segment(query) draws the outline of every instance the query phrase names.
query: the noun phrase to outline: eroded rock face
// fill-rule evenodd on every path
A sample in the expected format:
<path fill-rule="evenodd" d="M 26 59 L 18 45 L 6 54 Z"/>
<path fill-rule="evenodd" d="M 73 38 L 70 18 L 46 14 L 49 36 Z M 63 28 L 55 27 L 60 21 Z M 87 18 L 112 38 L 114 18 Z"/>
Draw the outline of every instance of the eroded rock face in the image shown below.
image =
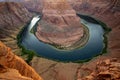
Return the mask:
<path fill-rule="evenodd" d="M 41 13 L 42 12 L 43 4 L 43 0 L 23 0 L 21 1 L 29 11 L 37 12 Z"/>
<path fill-rule="evenodd" d="M 31 15 L 27 10 L 25 7 L 18 3 L 10 2 L 0 2 L 0 19 L 1 17 L 0 22 L 0 31 L 1 29 L 0 34 L 0 38 L 4 38 L 8 35 L 12 33 L 10 30 L 14 30 L 20 28 L 23 24 L 24 26 L 24 23 L 28 22 L 32 16 Z"/>
<path fill-rule="evenodd" d="M 24 76 L 32 79 L 26 79 L 24 80 L 32 80 L 33 79 L 34 80 L 42 80 L 42 78 L 37 74 L 33 68 L 29 66 L 26 62 L 17 56 L 12 53 L 11 49 L 7 47 L 1 42 L 0 43 L 0 67 L 2 67 L 3 69 L 0 68 L 0 80 L 1 78 L 5 80 L 6 78 L 7 80 L 7 76 L 5 79 L 4 75 L 6 75 L 12 79 L 13 80 L 15 80 L 14 78 L 14 77 L 18 78 L 16 80 L 21 80 L 22 80 L 22 76 Z M 4 66 L 8 68 L 11 68 L 7 70 L 5 70 L 7 69 L 1 66 Z M 21 75 L 19 75 L 20 72 Z M 18 72 L 19 70 L 19 74 Z M 7 75 L 8 74 L 10 75 Z"/>
<path fill-rule="evenodd" d="M 44 42 L 51 44 L 58 45 L 64 47 L 68 47 L 73 45 L 82 38 L 84 34 L 84 30 L 80 22 L 80 18 L 76 15 L 76 13 L 67 2 L 66 0 L 44 0 L 44 4 L 43 11 L 42 10 L 43 15 L 42 19 L 37 29 L 36 35 L 38 39 Z"/>
<path fill-rule="evenodd" d="M 29 11 L 36 12 L 40 12 L 41 13 L 43 5 L 43 0 L 0 0 L 0 2 L 18 2 L 23 4 Z"/>
<path fill-rule="evenodd" d="M 119 80 L 120 78 L 120 63 L 116 61 L 118 60 L 115 58 L 113 59 L 108 59 L 97 62 L 96 69 L 88 76 L 84 78 L 77 77 L 79 78 L 76 80 Z"/>
<path fill-rule="evenodd" d="M 27 23 L 28 22 L 29 22 L 32 17 L 32 15 L 21 3 L 11 2 L 0 2 L 0 41 L 5 42 L 3 43 L 10 47 L 13 51 L 14 52 L 18 55 L 22 54 L 19 52 L 22 51 L 18 48 L 17 44 L 17 40 L 16 38 L 18 37 L 16 37 L 20 31 Z"/>
<path fill-rule="evenodd" d="M 15 69 L 8 68 L 1 65 L 0 66 L 0 80 L 34 80 L 31 78 L 25 77 L 23 76 Z"/>

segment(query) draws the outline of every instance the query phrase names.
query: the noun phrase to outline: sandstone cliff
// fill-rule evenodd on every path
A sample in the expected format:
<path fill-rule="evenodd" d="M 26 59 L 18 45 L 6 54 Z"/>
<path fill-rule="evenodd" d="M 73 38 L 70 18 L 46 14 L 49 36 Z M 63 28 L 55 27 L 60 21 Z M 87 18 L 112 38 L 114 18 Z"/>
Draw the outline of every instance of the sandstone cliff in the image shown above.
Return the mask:
<path fill-rule="evenodd" d="M 21 80 L 19 78 L 23 79 L 22 78 L 22 76 L 28 77 L 33 79 L 26 79 L 24 80 L 30 80 L 34 79 L 32 80 L 42 80 L 42 79 L 35 71 L 35 70 L 26 63 L 25 62 L 25 61 L 20 58 L 12 53 L 11 49 L 7 47 L 1 42 L 0 43 L 0 65 L 10 68 L 10 70 L 9 68 L 7 72 L 6 69 L 5 70 L 6 72 L 5 73 L 1 74 L 3 73 L 0 73 L 0 79 L 4 78 L 6 79 L 5 80 L 10 77 L 11 79 L 15 77 L 17 78 L 16 76 L 18 75 L 18 79 Z M 19 72 L 19 73 L 16 71 L 17 69 Z M 7 77 L 5 78 L 5 75 L 9 77 Z M 1 69 L 0 72 L 2 72 L 2 71 Z M 20 72 L 21 75 L 19 75 Z M 4 69 L 3 71 L 4 72 Z M 12 74 L 9 74 L 10 73 Z M 8 74 L 10 75 L 7 75 Z"/>
<path fill-rule="evenodd" d="M 44 0 L 43 8 L 42 12 L 43 16 L 37 29 L 36 35 L 38 39 L 42 41 L 47 43 L 56 45 L 60 46 L 64 48 L 72 46 L 79 41 L 80 41 L 83 36 L 84 36 L 85 32 L 83 28 L 83 27 L 80 22 L 80 18 L 76 15 L 76 13 L 72 8 L 67 2 L 66 0 Z"/>
<path fill-rule="evenodd" d="M 0 80 L 34 80 L 31 78 L 25 77 L 21 75 L 18 71 L 18 70 L 5 67 L 1 65 L 0 66 Z"/>

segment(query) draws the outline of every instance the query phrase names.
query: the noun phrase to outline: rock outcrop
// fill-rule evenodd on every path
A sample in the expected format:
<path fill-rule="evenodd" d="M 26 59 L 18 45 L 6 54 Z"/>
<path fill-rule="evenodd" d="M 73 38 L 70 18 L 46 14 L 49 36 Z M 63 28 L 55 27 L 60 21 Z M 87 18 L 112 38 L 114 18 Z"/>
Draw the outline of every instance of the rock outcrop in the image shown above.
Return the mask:
<path fill-rule="evenodd" d="M 8 79 L 7 78 L 6 76 L 6 79 L 5 76 L 5 75 L 8 76 L 9 79 L 9 77 L 13 80 L 12 78 L 16 77 L 16 78 L 19 78 L 15 80 L 22 80 L 23 77 L 21 76 L 24 76 L 32 79 L 26 79 L 24 80 L 32 80 L 33 79 L 34 80 L 42 80 L 42 78 L 37 74 L 33 68 L 28 65 L 25 61 L 12 53 L 11 49 L 7 47 L 1 42 L 0 43 L 0 67 L 4 68 L 1 70 L 0 71 L 0 79 L 3 79 L 4 77 L 5 79 L 4 80 Z M 3 67 L 4 66 L 10 69 L 8 69 L 8 70 Z M 19 74 L 19 73 L 22 74 L 20 76 Z M 4 74 L 1 73 L 2 71 L 3 73 Z M 15 70 L 19 70 L 17 71 Z M 20 72 L 18 73 L 18 71 Z M 7 75 L 8 73 L 9 75 Z M 15 76 L 17 76 L 18 75 L 18 77 Z M 19 79 L 20 78 L 22 79 Z"/>
<path fill-rule="evenodd" d="M 118 60 L 115 58 L 113 59 L 108 59 L 97 62 L 96 69 L 88 76 L 82 79 L 80 77 L 76 80 L 120 80 L 120 63 L 116 61 Z"/>
<path fill-rule="evenodd" d="M 0 66 L 0 80 L 34 80 L 31 78 L 25 77 L 21 75 L 18 71 L 18 70 L 5 67 L 1 65 Z"/>
<path fill-rule="evenodd" d="M 84 36 L 85 32 L 83 27 L 80 22 L 80 18 L 76 15 L 76 13 L 72 8 L 67 2 L 66 0 L 44 0 L 44 4 L 42 12 L 43 14 L 42 20 L 41 20 L 39 25 L 37 29 L 36 35 L 38 39 L 44 42 L 51 44 L 56 45 L 60 47 L 66 48 L 72 46 L 74 46 L 74 44 L 81 40 L 82 37 Z"/>

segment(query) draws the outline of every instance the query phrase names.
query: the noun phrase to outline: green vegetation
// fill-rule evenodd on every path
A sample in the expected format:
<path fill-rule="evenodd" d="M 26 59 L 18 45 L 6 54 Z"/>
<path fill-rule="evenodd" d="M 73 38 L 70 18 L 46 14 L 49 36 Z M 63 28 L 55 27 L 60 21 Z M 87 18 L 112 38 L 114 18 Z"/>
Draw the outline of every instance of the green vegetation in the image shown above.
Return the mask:
<path fill-rule="evenodd" d="M 23 35 L 22 34 L 26 29 L 30 23 L 31 22 L 27 23 L 27 25 L 23 28 L 21 30 L 17 36 L 17 40 L 18 42 L 17 41 L 18 46 L 22 49 L 22 53 L 21 56 L 26 55 L 27 55 L 27 60 L 26 60 L 28 64 L 30 61 L 31 61 L 34 56 L 42 57 L 39 55 L 38 55 L 33 51 L 26 49 L 23 45 L 22 47 L 21 40 L 22 42 L 22 37 Z M 89 19 L 89 21 L 94 22 L 92 23 L 100 24 L 103 28 L 105 32 L 103 36 L 104 38 L 103 43 L 104 41 L 104 47 L 101 53 L 101 54 L 94 56 L 94 57 L 104 54 L 102 53 L 107 53 L 108 41 L 108 36 L 107 38 L 108 33 L 112 30 L 109 28 L 108 28 L 106 24 L 102 22 L 101 21 L 89 16 L 85 15 L 83 15 L 87 18 L 85 19 Z M 89 58 L 91 59 L 82 60 L 74 61 L 61 61 L 66 63 L 68 62 L 72 62 L 79 63 L 87 62 L 93 58 Z M 58 45 L 54 44 L 51 44 L 54 46 L 58 48 L 64 49 L 66 49 Z M 36 29 L 36 27 L 32 28 L 32 30 L 30 32 L 34 34 L 36 33 L 34 33 Z M 55 60 L 55 61 L 60 62 L 59 60 Z M 34 25 L 37 26 L 38 26 L 38 24 Z M 90 19 L 93 19 L 93 21 L 91 20 Z"/>
<path fill-rule="evenodd" d="M 92 19 L 96 21 L 92 21 L 93 23 L 100 24 L 104 30 L 104 35 L 103 36 L 104 38 L 103 43 L 104 41 L 104 45 L 103 49 L 100 54 L 99 54 L 95 56 L 92 56 L 94 57 L 89 59 L 83 60 L 73 61 L 76 63 L 80 63 L 87 62 L 96 57 L 100 55 L 104 54 L 108 52 L 107 47 L 108 49 L 108 35 L 111 30 L 112 32 L 112 29 L 108 27 L 105 23 L 95 18 L 91 17 L 87 15 L 76 14 L 80 17 L 81 15 L 83 19 L 84 18 L 88 19 L 88 21 L 92 22 L 89 20 Z M 84 17 L 84 16 L 85 16 L 86 17 Z"/>
<path fill-rule="evenodd" d="M 107 53 L 108 41 L 108 33 L 113 29 L 106 27 L 108 26 L 104 23 L 98 20 L 97 20 L 99 23 L 99 25 L 100 23 L 103 28 L 105 32 L 103 36 L 104 38 L 103 43 L 104 41 L 104 47 L 101 53 L 101 54 L 106 53 Z"/>
<path fill-rule="evenodd" d="M 33 25 L 35 26 L 30 30 L 31 33 L 35 35 L 35 33 L 37 29 L 38 24 Z M 41 20 L 36 21 L 39 22 Z"/>
<path fill-rule="evenodd" d="M 20 49 L 21 47 L 22 52 L 21 56 L 27 55 L 27 59 L 26 62 L 28 63 L 32 60 L 34 56 L 38 56 L 41 57 L 34 52 L 34 51 L 26 49 L 21 43 L 22 41 L 22 36 L 25 36 L 21 34 L 24 32 L 25 32 L 25 31 L 30 23 L 32 19 L 31 17 L 31 20 L 24 26 L 26 27 L 23 27 L 17 36 L 17 43 L 19 47 Z M 38 26 L 38 24 L 36 24 L 35 27 L 32 28 L 30 32 L 34 34 L 35 34 L 36 26 Z M 40 21 L 39 19 L 38 23 Z"/>
<path fill-rule="evenodd" d="M 22 35 L 23 37 L 22 33 L 27 29 L 27 26 L 31 23 L 29 22 L 24 26 L 26 27 L 23 27 L 17 36 L 17 43 L 20 49 L 21 48 L 22 49 L 22 53 L 21 56 L 27 55 L 27 59 L 26 62 L 28 63 L 32 60 L 33 56 L 37 55 L 36 54 L 34 51 L 28 50 L 23 46 L 22 45 L 21 43 L 22 39 Z"/>
<path fill-rule="evenodd" d="M 34 34 L 34 32 L 33 28 L 29 31 L 33 34 Z"/>

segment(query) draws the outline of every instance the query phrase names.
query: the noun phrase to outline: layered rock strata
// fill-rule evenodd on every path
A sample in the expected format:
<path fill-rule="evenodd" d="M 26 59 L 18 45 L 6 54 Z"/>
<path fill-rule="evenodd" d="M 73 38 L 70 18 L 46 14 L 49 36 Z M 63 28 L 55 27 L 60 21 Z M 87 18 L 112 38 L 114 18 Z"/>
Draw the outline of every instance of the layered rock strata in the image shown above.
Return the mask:
<path fill-rule="evenodd" d="M 13 52 L 17 53 L 15 54 L 20 54 L 20 50 L 17 45 L 17 41 L 16 37 L 17 35 L 20 31 L 26 24 L 28 22 L 29 22 L 32 17 L 32 15 L 22 4 L 14 2 L 0 2 L 0 41 L 4 42 L 4 44 L 5 44 L 11 48 L 12 48 Z"/>
<path fill-rule="evenodd" d="M 7 69 L 9 70 L 7 72 L 6 69 L 5 70 L 3 66 L 3 72 L 6 71 L 6 73 L 1 74 L 0 72 L 1 75 L 0 74 L 0 79 L 4 77 L 4 75 L 8 76 L 8 77 L 12 78 L 12 75 L 14 79 L 15 75 L 14 73 L 16 73 L 16 76 L 19 75 L 18 77 L 20 77 L 19 72 L 21 75 L 32 79 L 27 79 L 25 80 L 32 80 L 33 79 L 34 80 L 42 80 L 42 78 L 37 74 L 33 68 L 28 65 L 25 61 L 14 54 L 12 53 L 11 49 L 7 47 L 1 42 L 0 43 L 0 65 L 4 66 L 11 69 Z M 18 69 L 19 73 L 17 72 Z M 1 73 L 2 70 L 0 70 Z M 13 74 L 11 74 L 8 73 L 12 73 Z M 10 74 L 9 75 L 8 75 L 6 74 Z"/>
<path fill-rule="evenodd" d="M 25 77 L 21 75 L 18 71 L 18 70 L 5 67 L 1 65 L 0 66 L 0 80 L 34 80 L 31 78 Z"/>
<path fill-rule="evenodd" d="M 43 15 L 42 20 L 41 20 L 37 29 L 36 35 L 38 39 L 44 42 L 51 44 L 53 44 L 62 48 L 62 47 L 68 48 L 66 47 L 74 46 L 74 44 L 81 40 L 81 39 L 84 35 L 85 34 L 84 29 L 80 22 L 80 18 L 76 15 L 76 13 L 67 2 L 66 0 L 44 0 L 44 5 L 42 6 L 44 6 L 42 11 Z"/>
<path fill-rule="evenodd" d="M 117 60 L 116 58 L 112 59 L 108 59 L 100 61 L 97 62 L 96 68 L 89 76 L 85 76 L 87 77 L 81 79 L 80 77 L 76 80 L 120 80 L 120 64 Z"/>

